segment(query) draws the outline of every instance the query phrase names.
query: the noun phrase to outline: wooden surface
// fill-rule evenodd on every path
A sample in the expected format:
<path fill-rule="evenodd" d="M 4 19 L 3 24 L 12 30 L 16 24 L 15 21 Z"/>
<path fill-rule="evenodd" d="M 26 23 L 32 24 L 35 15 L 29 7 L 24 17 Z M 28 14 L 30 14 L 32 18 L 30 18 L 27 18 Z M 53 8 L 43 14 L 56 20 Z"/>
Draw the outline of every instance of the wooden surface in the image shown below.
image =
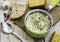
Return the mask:
<path fill-rule="evenodd" d="M 53 19 L 53 24 L 55 25 L 60 19 L 60 5 L 59 7 L 55 7 L 50 13 Z M 25 30 L 24 26 L 25 27 L 24 23 L 23 19 L 24 21 L 24 16 L 19 19 L 13 22 L 18 26 L 22 28 L 21 29 L 25 31 Z M 41 39 L 35 39 L 33 38 L 35 42 L 41 42 L 39 41 L 43 42 L 42 41 Z M 47 41 L 45 40 L 47 42 L 48 40 Z"/>
<path fill-rule="evenodd" d="M 15 33 L 16 33 L 21 36 L 22 38 L 26 39 L 28 42 L 41 42 L 42 40 L 41 39 L 35 39 L 31 37 L 26 32 L 25 30 L 25 25 L 24 25 L 24 16 L 26 16 L 24 15 L 23 17 L 19 18 L 20 19 L 14 20 L 14 22 L 13 23 L 11 22 L 12 25 Z M 18 38 L 16 38 L 17 37 L 11 34 L 6 34 L 1 31 L 1 25 L 0 25 L 0 42 L 21 42 Z M 55 7 L 50 13 L 52 15 L 53 19 L 53 21 L 55 25 L 60 20 L 60 6 L 58 7 Z M 47 4 L 49 4 L 50 1 L 47 0 Z M 14 25 L 13 23 L 15 23 Z M 46 5 L 47 8 L 47 5 Z M 25 13 L 25 14 L 27 14 Z"/>

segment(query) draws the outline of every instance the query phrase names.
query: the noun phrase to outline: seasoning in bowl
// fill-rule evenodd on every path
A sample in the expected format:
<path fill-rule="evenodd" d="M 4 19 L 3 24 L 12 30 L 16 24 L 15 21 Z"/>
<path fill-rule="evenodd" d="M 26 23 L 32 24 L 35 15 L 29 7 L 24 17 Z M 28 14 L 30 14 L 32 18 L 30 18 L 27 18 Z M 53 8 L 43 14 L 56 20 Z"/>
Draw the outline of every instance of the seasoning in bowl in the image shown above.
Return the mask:
<path fill-rule="evenodd" d="M 51 21 L 48 15 L 46 15 L 46 14 L 39 11 L 35 11 L 35 12 L 30 13 L 27 17 L 25 22 L 26 28 L 27 33 L 33 37 L 37 38 L 41 38 L 46 36 L 49 31 L 49 29 L 51 25 Z"/>

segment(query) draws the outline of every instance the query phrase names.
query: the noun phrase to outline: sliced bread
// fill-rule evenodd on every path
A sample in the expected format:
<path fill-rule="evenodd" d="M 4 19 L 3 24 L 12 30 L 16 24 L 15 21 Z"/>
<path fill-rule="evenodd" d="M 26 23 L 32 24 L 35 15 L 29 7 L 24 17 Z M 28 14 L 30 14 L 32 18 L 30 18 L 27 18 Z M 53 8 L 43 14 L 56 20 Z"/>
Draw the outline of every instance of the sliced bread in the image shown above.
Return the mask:
<path fill-rule="evenodd" d="M 60 34 L 55 32 L 54 33 L 54 34 L 52 38 L 51 42 L 60 42 Z"/>
<path fill-rule="evenodd" d="M 12 11 L 11 18 L 13 19 L 21 17 L 25 12 L 26 10 L 26 5 L 20 4 L 13 4 L 12 7 Z"/>

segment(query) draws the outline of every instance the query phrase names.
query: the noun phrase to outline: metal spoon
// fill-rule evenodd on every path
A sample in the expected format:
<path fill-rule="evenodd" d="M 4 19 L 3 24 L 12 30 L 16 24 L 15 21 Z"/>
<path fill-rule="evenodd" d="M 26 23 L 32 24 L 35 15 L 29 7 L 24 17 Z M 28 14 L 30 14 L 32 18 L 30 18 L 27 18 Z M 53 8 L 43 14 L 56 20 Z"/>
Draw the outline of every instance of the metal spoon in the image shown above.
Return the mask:
<path fill-rule="evenodd" d="M 3 28 L 1 28 L 3 32 L 9 34 L 13 34 L 18 38 L 22 41 L 20 42 L 27 42 L 27 41 L 18 35 L 14 32 L 13 31 L 12 27 L 9 23 L 5 22 L 1 22 L 1 27 Z"/>

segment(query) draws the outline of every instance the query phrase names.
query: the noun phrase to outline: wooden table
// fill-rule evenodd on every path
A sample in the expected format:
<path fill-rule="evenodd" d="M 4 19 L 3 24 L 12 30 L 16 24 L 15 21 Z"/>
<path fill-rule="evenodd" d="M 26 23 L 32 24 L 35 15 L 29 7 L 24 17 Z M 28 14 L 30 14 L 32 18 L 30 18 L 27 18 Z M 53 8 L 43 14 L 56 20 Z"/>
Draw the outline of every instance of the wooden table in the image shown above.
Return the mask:
<path fill-rule="evenodd" d="M 13 26 L 14 32 L 21 36 L 21 37 L 25 39 L 29 42 L 41 42 L 41 39 L 35 39 L 29 36 L 26 32 L 24 26 L 25 28 L 24 24 L 24 20 L 23 22 L 25 14 L 24 16 L 18 19 L 13 22 L 11 22 L 12 26 Z M 11 34 L 6 34 L 1 31 L 1 25 L 0 28 L 0 42 L 22 42 L 17 38 L 15 38 L 17 37 Z M 50 13 L 52 15 L 54 24 L 56 24 L 60 19 L 60 5 L 59 7 L 55 7 Z M 46 8 L 48 4 L 49 4 L 50 0 L 49 1 L 47 0 L 47 3 Z M 14 23 L 15 23 L 15 24 L 14 25 Z"/>

